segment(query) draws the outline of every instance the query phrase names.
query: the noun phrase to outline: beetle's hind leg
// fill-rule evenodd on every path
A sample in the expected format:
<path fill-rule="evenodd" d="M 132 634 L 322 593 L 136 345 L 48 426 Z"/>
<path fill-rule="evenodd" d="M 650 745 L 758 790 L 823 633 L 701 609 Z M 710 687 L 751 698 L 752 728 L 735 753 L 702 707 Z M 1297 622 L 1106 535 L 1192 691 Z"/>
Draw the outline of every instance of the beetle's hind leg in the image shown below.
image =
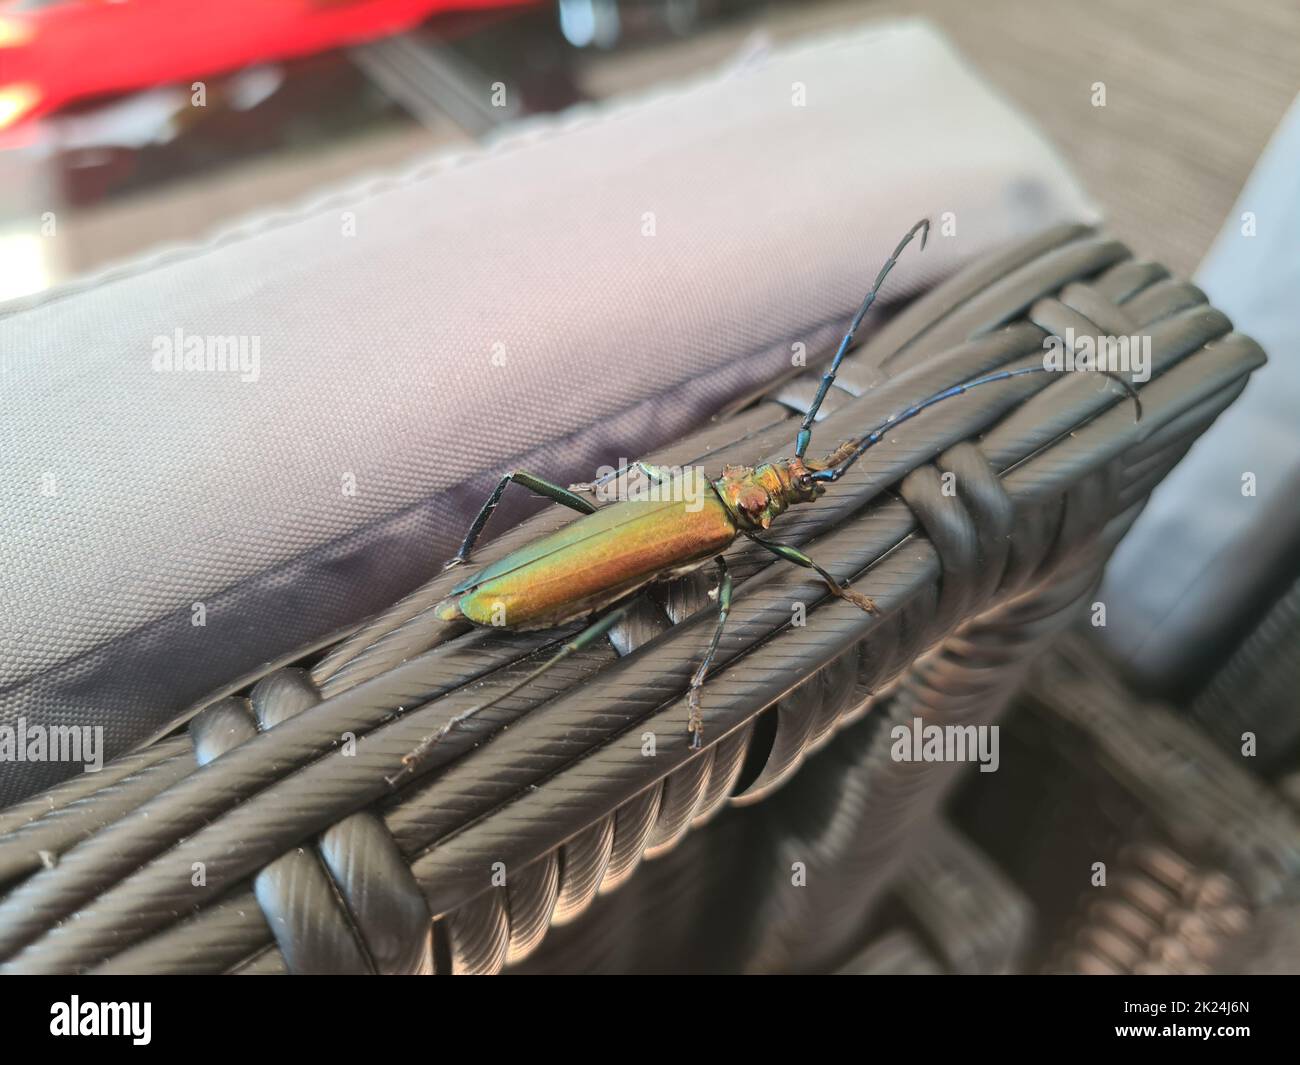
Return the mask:
<path fill-rule="evenodd" d="M 867 612 L 873 614 L 880 614 L 873 600 L 851 589 L 846 582 L 842 582 L 836 578 L 803 552 L 792 546 L 768 541 L 755 536 L 748 536 L 752 541 L 781 558 L 814 571 L 819 575 L 833 594 L 852 603 Z"/>
<path fill-rule="evenodd" d="M 717 622 L 707 651 L 691 680 L 688 692 L 689 713 L 687 726 L 691 741 L 690 745 L 692 749 L 702 748 L 703 723 L 701 714 L 700 691 L 718 648 L 731 606 L 733 587 L 732 579 L 724 559 L 720 555 L 715 561 L 719 571 L 719 582 L 717 592 L 719 610 Z"/>
<path fill-rule="evenodd" d="M 478 513 L 458 551 L 445 565 L 443 569 L 449 569 L 467 561 L 475 545 L 508 485 L 513 482 L 539 495 L 584 514 L 593 513 L 597 508 L 591 502 L 569 490 L 521 470 L 517 470 L 503 476 Z"/>
<path fill-rule="evenodd" d="M 504 691 L 451 717 L 436 731 L 425 737 L 401 759 L 401 767 L 395 775 L 385 778 L 391 787 L 396 787 L 404 777 L 414 772 L 417 766 L 444 737 L 481 712 L 495 705 L 529 685 L 569 656 L 593 644 L 626 618 L 635 604 L 633 600 L 605 614 L 564 644 L 554 655 L 515 684 Z"/>

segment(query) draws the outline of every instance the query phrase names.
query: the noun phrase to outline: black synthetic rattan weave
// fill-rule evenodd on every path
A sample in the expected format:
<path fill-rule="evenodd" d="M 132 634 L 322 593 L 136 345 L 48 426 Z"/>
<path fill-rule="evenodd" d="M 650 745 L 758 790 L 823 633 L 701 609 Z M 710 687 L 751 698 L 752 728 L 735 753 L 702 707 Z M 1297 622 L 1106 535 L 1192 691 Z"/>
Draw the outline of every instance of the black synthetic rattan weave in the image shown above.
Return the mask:
<path fill-rule="evenodd" d="M 821 583 L 742 542 L 726 555 L 739 584 L 728 630 L 704 694 L 706 750 L 688 749 L 684 692 L 712 625 L 707 578 L 683 580 L 648 596 L 607 642 L 580 654 L 445 738 L 415 780 L 394 795 L 387 781 L 408 749 L 450 716 L 510 685 L 567 633 L 460 632 L 431 614 L 458 575 L 442 575 L 361 628 L 307 669 L 284 669 L 202 711 L 188 732 L 135 754 L 90 783 L 79 779 L 0 814 L 0 953 L 6 971 L 494 971 L 527 958 L 554 923 L 568 923 L 727 804 L 757 802 L 789 780 L 807 755 L 873 706 L 889 715 L 981 724 L 996 719 L 1031 658 L 1085 605 L 1106 557 L 1153 487 L 1241 388 L 1264 356 L 1191 286 L 1170 281 L 1159 266 L 1134 261 L 1122 244 L 1076 227 L 1050 231 L 953 279 L 908 308 L 847 362 L 816 431 L 823 446 L 858 433 L 921 396 L 981 373 L 1040 362 L 1046 336 L 1067 329 L 1151 337 L 1153 379 L 1141 386 L 1144 415 L 1102 374 L 1031 375 L 948 402 L 894 431 L 818 503 L 785 516 L 781 535 L 876 599 L 879 617 L 827 596 Z M 816 846 L 859 872 L 857 908 L 826 920 L 825 928 L 852 927 L 899 867 L 909 827 L 933 811 L 953 779 L 953 766 L 897 763 L 881 753 L 879 738 L 856 738 L 862 790 L 837 797 Z M 811 398 L 817 374 L 782 383 L 768 399 L 648 459 L 666 465 L 749 463 L 788 452 L 800 404 Z M 834 952 L 808 942 L 796 916 L 756 887 L 756 936 L 740 966 L 754 971 L 807 966 Z M 573 518 L 557 507 L 496 538 L 476 556 L 483 563 Z M 807 624 L 792 624 L 793 603 L 807 604 Z M 681 894 L 708 890 L 705 872 Z M 858 826 L 837 843 L 835 825 Z"/>

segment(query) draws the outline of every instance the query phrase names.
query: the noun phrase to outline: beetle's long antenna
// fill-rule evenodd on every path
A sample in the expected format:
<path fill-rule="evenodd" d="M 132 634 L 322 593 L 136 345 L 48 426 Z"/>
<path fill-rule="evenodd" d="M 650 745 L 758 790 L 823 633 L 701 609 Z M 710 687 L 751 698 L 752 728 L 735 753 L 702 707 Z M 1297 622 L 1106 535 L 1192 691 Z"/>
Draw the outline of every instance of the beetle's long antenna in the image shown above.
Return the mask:
<path fill-rule="evenodd" d="M 1043 366 L 1032 366 L 1011 370 L 1001 371 L 977 378 L 949 387 L 890 417 L 878 427 L 862 438 L 850 453 L 835 466 L 813 472 L 811 476 L 815 481 L 830 482 L 838 480 L 864 453 L 881 440 L 887 431 L 917 415 L 928 408 L 947 399 L 960 395 L 977 386 L 1011 379 L 1034 373 L 1050 372 L 1057 373 L 1064 372 Z M 1142 405 L 1137 391 L 1131 383 L 1120 375 L 1110 371 L 1099 371 L 1123 386 L 1135 403 L 1137 420 L 1142 418 Z"/>
<path fill-rule="evenodd" d="M 844 336 L 830 367 L 823 376 L 814 400 L 804 417 L 796 439 L 795 457 L 803 458 L 811 439 L 811 429 L 820 407 L 834 379 L 847 350 L 851 347 L 856 333 L 883 283 L 905 248 L 917 233 L 921 232 L 921 250 L 926 246 L 930 223 L 929 219 L 923 219 L 912 227 L 880 269 L 873 285 L 853 319 L 847 332 Z"/>

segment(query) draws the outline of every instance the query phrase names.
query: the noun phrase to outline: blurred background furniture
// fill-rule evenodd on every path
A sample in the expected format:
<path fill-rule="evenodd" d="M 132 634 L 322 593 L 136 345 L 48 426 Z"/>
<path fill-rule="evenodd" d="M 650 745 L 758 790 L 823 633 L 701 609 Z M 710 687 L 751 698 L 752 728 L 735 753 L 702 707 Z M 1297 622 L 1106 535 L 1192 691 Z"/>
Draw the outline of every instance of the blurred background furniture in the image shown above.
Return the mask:
<path fill-rule="evenodd" d="M 0 138 L 0 229 L 15 264 L 26 264 L 0 291 L 0 298 L 97 269 L 162 244 L 195 240 L 254 211 L 293 202 L 363 173 L 389 171 L 437 149 L 468 145 L 488 133 L 455 102 L 503 77 L 518 91 L 496 121 L 557 110 L 696 76 L 762 47 L 775 47 L 808 34 L 851 31 L 865 20 L 923 16 L 950 38 L 969 64 L 1046 132 L 1118 231 L 1180 276 L 1192 276 L 1263 148 L 1298 91 L 1293 58 L 1300 49 L 1300 11 L 1288 4 L 1254 0 L 1227 6 L 1208 0 L 1098 0 L 1094 3 L 938 0 L 664 0 L 584 0 L 572 4 L 568 31 L 558 2 L 441 16 L 386 46 L 335 51 L 207 77 L 209 103 L 201 113 L 189 106 L 189 85 L 147 94 L 129 109 L 120 98 L 82 104 L 35 131 Z M 67 220 L 67 240 L 34 244 L 20 240 L 49 209 Z M 597 14 L 582 18 L 583 9 L 623 11 L 612 37 L 596 37 Z M 1107 107 L 1093 107 L 1094 84 L 1107 86 Z"/>

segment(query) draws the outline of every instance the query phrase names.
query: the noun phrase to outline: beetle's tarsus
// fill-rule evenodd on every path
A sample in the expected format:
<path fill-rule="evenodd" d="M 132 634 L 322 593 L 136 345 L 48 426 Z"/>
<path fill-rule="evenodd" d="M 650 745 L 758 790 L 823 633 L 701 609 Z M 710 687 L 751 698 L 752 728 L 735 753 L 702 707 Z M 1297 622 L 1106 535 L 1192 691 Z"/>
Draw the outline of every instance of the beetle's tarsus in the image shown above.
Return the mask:
<path fill-rule="evenodd" d="M 384 779 L 392 786 L 398 781 L 414 772 L 416 766 L 433 747 L 437 745 L 453 728 L 482 707 L 474 707 L 469 710 L 452 717 L 435 732 L 421 740 L 419 744 L 401 758 L 402 769 L 396 776 Z"/>
<path fill-rule="evenodd" d="M 846 585 L 841 585 L 837 593 L 840 597 L 852 603 L 869 614 L 878 615 L 881 613 L 871 598 L 853 590 Z"/>
<path fill-rule="evenodd" d="M 702 748 L 703 723 L 702 719 L 698 686 L 692 686 L 688 695 L 688 702 L 689 710 L 687 726 L 687 731 L 690 738 L 690 749 L 697 750 Z"/>

